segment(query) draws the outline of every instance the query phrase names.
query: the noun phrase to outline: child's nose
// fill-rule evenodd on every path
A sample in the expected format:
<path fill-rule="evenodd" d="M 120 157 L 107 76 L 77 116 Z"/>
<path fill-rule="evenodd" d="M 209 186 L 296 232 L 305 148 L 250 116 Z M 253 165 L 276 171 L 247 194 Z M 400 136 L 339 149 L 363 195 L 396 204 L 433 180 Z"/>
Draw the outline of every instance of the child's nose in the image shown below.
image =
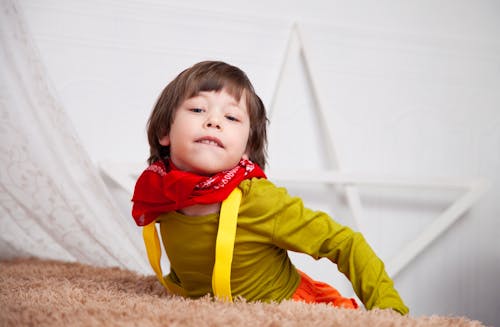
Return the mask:
<path fill-rule="evenodd" d="M 205 125 L 207 128 L 215 128 L 219 130 L 223 129 L 222 128 L 222 125 L 219 118 L 218 118 L 214 116 L 211 116 L 206 120 Z"/>

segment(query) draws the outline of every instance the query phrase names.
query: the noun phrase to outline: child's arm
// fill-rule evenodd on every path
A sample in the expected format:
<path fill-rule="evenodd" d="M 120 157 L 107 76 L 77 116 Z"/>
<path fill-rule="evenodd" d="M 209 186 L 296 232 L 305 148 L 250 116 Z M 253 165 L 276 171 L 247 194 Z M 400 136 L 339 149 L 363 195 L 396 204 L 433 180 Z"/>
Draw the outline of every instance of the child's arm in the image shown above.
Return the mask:
<path fill-rule="evenodd" d="M 286 194 L 281 194 L 282 208 L 277 214 L 274 232 L 274 241 L 280 247 L 290 250 L 309 254 L 317 259 L 323 257 L 329 258 L 333 262 L 337 264 L 338 268 L 351 282 L 356 293 L 367 309 L 378 308 L 391 308 L 405 315 L 409 311 L 394 287 L 392 279 L 386 273 L 383 262 L 379 259 L 360 233 L 356 232 L 345 226 L 340 225 L 325 213 L 312 211 L 304 207 L 302 201 L 298 198 L 291 197 Z"/>

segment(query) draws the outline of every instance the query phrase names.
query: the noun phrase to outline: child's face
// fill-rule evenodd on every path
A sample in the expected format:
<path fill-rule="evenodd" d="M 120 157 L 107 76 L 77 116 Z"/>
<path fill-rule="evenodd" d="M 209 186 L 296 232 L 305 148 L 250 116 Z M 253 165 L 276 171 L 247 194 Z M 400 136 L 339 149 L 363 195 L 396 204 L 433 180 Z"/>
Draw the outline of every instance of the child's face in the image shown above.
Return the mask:
<path fill-rule="evenodd" d="M 184 101 L 177 110 L 169 134 L 160 139 L 160 144 L 164 146 L 170 146 L 170 157 L 176 167 L 183 170 L 205 175 L 210 175 L 234 167 L 242 157 L 247 158 L 246 151 L 250 128 L 250 123 L 244 94 L 242 95 L 239 102 L 223 89 L 218 92 L 213 91 L 201 92 L 197 95 Z"/>

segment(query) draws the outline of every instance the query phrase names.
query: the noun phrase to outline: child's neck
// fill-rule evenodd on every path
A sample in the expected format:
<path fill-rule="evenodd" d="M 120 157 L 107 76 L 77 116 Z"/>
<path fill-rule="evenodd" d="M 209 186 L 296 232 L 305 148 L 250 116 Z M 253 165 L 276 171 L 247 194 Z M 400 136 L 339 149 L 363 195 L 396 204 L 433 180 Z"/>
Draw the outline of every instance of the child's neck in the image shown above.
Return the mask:
<path fill-rule="evenodd" d="M 215 213 L 220 212 L 221 204 L 222 203 L 215 203 L 211 204 L 199 204 L 186 207 L 179 210 L 178 211 L 183 214 L 189 216 L 202 216 Z"/>

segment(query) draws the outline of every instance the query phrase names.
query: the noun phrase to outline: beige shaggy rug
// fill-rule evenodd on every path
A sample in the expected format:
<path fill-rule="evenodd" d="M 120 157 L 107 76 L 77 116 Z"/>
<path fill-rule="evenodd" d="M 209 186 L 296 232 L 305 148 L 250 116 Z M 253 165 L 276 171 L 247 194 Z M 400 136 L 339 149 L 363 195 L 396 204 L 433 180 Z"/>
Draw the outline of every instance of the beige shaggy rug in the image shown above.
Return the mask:
<path fill-rule="evenodd" d="M 232 304 L 216 302 L 208 297 L 197 300 L 190 300 L 166 294 L 153 276 L 141 276 L 132 272 L 116 268 L 99 268 L 76 263 L 66 263 L 33 259 L 0 261 L 0 326 L 253 326 L 428 326 L 484 326 L 479 322 L 460 317 L 450 317 L 440 316 L 420 317 L 402 316 L 390 310 L 376 310 L 372 311 L 339 309 L 323 304 L 314 305 L 289 301 L 285 301 L 279 304 L 249 303 L 239 300 Z"/>

